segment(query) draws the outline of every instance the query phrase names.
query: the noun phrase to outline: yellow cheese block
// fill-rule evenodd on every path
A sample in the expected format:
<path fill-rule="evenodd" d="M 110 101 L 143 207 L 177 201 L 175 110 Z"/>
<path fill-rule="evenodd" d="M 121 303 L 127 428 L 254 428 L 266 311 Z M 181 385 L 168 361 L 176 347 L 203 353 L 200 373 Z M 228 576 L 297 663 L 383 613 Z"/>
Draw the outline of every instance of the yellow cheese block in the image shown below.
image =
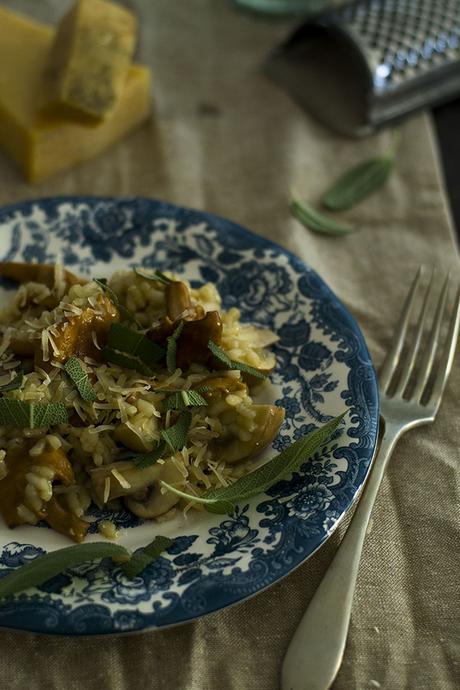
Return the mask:
<path fill-rule="evenodd" d="M 0 8 L 0 145 L 20 166 L 30 181 L 36 182 L 88 159 L 94 157 L 147 118 L 150 111 L 150 71 L 145 67 L 135 64 L 129 69 L 127 81 L 121 97 L 110 117 L 95 126 L 89 126 L 69 118 L 39 115 L 39 106 L 43 83 L 43 75 L 54 36 L 54 30 L 50 27 L 33 21 Z"/>
<path fill-rule="evenodd" d="M 45 101 L 48 100 L 47 107 L 62 106 L 73 108 L 89 116 L 100 118 L 105 116 L 113 110 L 124 88 L 130 65 L 132 61 L 136 43 L 137 23 L 135 16 L 127 10 L 107 0 L 77 0 L 74 6 L 58 25 L 46 71 L 46 86 Z"/>

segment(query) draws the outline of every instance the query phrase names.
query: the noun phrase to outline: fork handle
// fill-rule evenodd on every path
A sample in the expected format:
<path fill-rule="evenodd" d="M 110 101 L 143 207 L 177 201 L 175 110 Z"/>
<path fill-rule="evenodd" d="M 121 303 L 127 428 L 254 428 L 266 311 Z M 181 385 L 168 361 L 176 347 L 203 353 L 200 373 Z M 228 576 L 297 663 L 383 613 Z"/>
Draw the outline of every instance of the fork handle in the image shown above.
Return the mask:
<path fill-rule="evenodd" d="M 371 513 L 382 478 L 389 459 L 400 434 L 400 428 L 389 426 L 385 429 L 378 452 L 351 522 L 338 550 L 299 624 L 291 641 L 284 659 L 282 669 L 282 690 L 327 690 L 334 680 L 341 665 L 347 637 L 354 593 L 362 549 Z"/>

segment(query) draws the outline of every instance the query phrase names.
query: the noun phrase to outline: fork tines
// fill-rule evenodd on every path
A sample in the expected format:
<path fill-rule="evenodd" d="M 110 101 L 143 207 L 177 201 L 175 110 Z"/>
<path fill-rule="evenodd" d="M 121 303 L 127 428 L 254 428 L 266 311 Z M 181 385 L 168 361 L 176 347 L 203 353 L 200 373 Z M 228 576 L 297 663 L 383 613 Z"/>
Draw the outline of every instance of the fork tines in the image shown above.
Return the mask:
<path fill-rule="evenodd" d="M 424 285 L 425 271 L 420 267 L 414 280 L 401 314 L 391 346 L 380 373 L 380 390 L 389 397 L 398 397 L 429 406 L 437 406 L 439 402 L 452 365 L 459 328 L 460 310 L 460 287 L 458 287 L 453 304 L 449 305 L 449 297 L 451 278 L 449 273 L 445 276 L 441 289 L 437 291 L 435 286 L 439 283 L 434 268 L 427 285 Z"/>

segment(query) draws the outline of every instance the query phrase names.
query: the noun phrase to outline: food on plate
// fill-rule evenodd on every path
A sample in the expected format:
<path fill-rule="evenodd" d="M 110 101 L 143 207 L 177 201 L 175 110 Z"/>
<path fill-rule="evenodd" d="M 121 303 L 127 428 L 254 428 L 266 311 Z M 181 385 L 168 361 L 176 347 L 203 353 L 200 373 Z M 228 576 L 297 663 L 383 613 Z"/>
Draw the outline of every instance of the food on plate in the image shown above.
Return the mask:
<path fill-rule="evenodd" d="M 86 114 L 91 117 L 102 118 L 108 115 L 115 107 L 123 91 L 136 44 L 137 22 L 133 14 L 119 5 L 105 0 L 78 0 L 75 4 L 61 20 L 57 28 L 45 76 L 48 107 L 64 106 Z"/>
<path fill-rule="evenodd" d="M 241 323 L 238 309 L 223 310 L 217 288 L 209 283 L 193 289 L 188 282 L 150 269 L 118 271 L 107 280 L 83 280 L 61 267 L 8 263 L 0 264 L 0 277 L 21 282 L 9 303 L 0 313 L 0 512 L 9 527 L 42 521 L 80 543 L 91 524 L 85 515 L 92 504 L 114 511 L 123 507 L 143 519 L 157 518 L 177 507 L 200 507 L 164 486 L 168 485 L 186 495 L 199 497 L 210 490 L 230 485 L 252 469 L 246 461 L 258 455 L 276 436 L 284 418 L 284 408 L 253 402 L 252 388 L 276 362 L 266 348 L 278 340 L 270 330 Z M 114 535 L 113 525 L 108 523 L 104 533 Z"/>
<path fill-rule="evenodd" d="M 30 181 L 37 182 L 96 156 L 144 121 L 151 112 L 150 72 L 147 67 L 133 63 L 129 68 L 122 91 L 111 110 L 104 119 L 97 121 L 75 108 L 67 112 L 42 110 L 47 87 L 45 76 L 49 57 L 55 34 L 53 27 L 31 20 L 0 7 L 0 146 L 16 163 Z M 95 90 L 93 74 L 90 82 L 80 90 Z"/>

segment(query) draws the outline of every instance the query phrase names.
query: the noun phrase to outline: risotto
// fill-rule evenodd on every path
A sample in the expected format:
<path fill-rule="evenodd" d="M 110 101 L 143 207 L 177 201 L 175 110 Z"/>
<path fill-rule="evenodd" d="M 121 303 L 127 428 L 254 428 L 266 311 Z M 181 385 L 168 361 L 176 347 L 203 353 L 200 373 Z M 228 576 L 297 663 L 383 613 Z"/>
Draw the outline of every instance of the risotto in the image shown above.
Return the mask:
<path fill-rule="evenodd" d="M 275 359 L 267 348 L 277 340 L 271 331 L 241 323 L 238 309 L 222 310 L 220 295 L 211 283 L 194 289 L 186 282 L 157 271 L 132 270 L 116 272 L 109 280 L 82 280 L 60 267 L 6 263 L 0 265 L 0 275 L 21 283 L 7 307 L 0 312 L 0 512 L 9 527 L 42 521 L 78 542 L 82 542 L 91 523 L 86 514 L 92 504 L 113 511 L 124 508 L 143 519 L 164 519 L 179 508 L 197 507 L 166 488 L 163 483 L 191 495 L 200 496 L 209 489 L 226 486 L 250 470 L 247 462 L 273 441 L 285 416 L 283 408 L 253 402 L 252 391 L 274 367 Z M 113 523 L 105 520 L 98 528 L 108 538 L 117 536 Z"/>

